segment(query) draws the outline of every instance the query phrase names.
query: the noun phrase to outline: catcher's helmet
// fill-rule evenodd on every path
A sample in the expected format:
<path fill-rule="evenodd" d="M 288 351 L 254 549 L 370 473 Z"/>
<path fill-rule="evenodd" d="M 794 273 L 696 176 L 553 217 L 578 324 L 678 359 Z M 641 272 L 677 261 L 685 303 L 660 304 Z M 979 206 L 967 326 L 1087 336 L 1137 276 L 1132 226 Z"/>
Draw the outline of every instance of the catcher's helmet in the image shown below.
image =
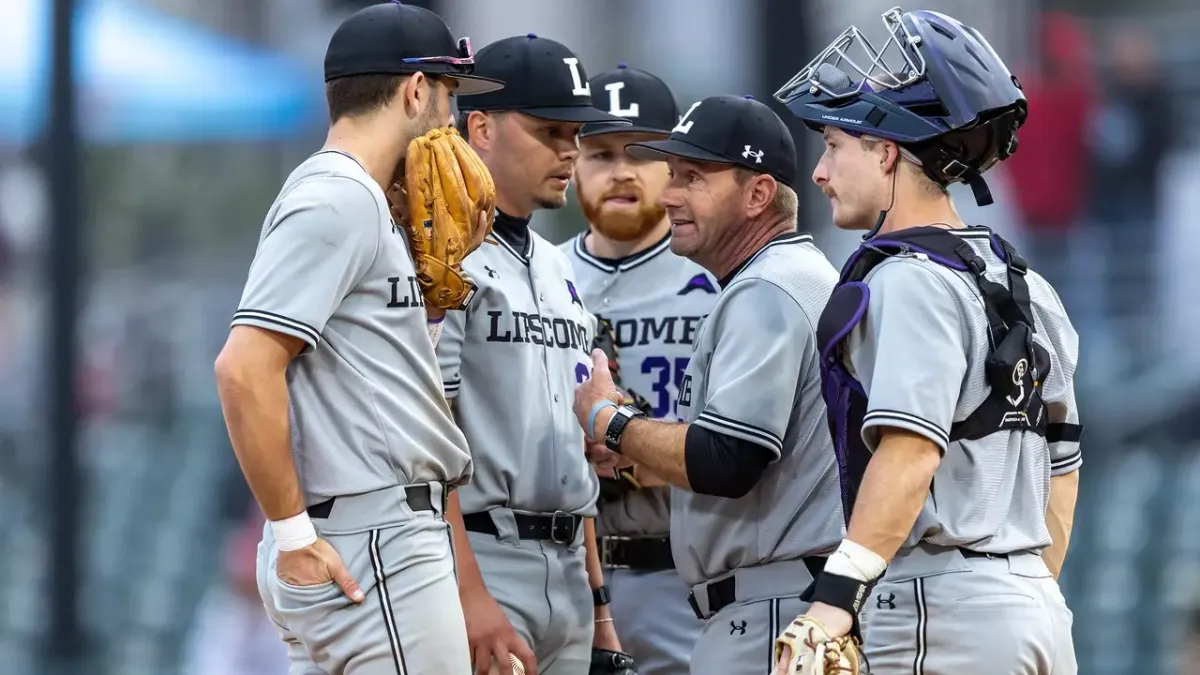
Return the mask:
<path fill-rule="evenodd" d="M 776 98 L 815 131 L 829 124 L 855 135 L 867 135 L 895 141 L 917 158 L 927 176 L 942 185 L 960 181 L 970 183 L 981 206 L 991 203 L 991 196 L 980 175 L 1017 150 L 1016 130 L 1026 119 L 1027 105 L 1019 83 L 979 31 L 941 13 L 925 10 L 905 12 L 897 6 L 881 15 L 889 37 L 882 49 L 876 49 L 857 28 L 852 25 L 774 94 Z M 865 53 L 865 63 L 858 63 L 850 52 L 857 46 Z"/>

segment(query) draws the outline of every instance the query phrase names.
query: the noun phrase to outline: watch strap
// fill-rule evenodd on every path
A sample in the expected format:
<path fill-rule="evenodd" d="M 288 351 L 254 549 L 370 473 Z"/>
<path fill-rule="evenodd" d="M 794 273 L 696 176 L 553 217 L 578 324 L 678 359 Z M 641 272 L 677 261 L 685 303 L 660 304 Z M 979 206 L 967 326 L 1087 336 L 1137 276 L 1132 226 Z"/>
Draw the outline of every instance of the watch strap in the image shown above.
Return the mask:
<path fill-rule="evenodd" d="M 603 585 L 594 589 L 593 590 L 593 594 L 594 606 L 598 607 L 608 605 L 611 601 L 611 596 L 607 585 Z"/>
<path fill-rule="evenodd" d="M 608 449 L 616 453 L 620 453 L 619 446 L 621 438 L 626 426 L 631 419 L 642 417 L 646 417 L 645 413 L 635 407 L 629 405 L 625 405 L 618 408 L 611 418 L 605 433 L 605 444 Z"/>

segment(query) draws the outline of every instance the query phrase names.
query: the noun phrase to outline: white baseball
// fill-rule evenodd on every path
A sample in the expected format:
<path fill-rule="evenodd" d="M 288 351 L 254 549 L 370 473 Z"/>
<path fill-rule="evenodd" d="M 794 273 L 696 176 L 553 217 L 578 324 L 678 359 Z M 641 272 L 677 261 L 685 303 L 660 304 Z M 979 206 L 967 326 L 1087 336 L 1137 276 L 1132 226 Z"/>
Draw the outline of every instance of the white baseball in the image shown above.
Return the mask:
<path fill-rule="evenodd" d="M 525 675 L 525 671 L 522 662 L 514 655 L 510 654 L 510 661 L 512 668 L 513 675 Z M 497 663 L 494 660 L 492 666 L 489 672 L 489 675 L 499 675 L 500 671 Z"/>

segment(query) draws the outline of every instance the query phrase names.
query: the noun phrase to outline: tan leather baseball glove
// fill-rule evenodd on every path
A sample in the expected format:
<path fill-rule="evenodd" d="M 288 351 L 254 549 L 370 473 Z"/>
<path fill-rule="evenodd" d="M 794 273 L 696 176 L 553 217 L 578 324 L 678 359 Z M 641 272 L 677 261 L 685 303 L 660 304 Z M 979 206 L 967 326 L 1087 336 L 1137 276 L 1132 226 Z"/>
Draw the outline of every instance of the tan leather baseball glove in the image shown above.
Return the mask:
<path fill-rule="evenodd" d="M 476 285 L 462 269 L 462 260 L 477 248 L 491 232 L 495 214 L 495 187 L 489 170 L 454 127 L 437 128 L 410 142 L 406 159 L 404 188 L 407 212 L 403 225 L 408 234 L 418 280 L 427 303 L 442 309 L 463 309 L 475 293 Z"/>
<path fill-rule="evenodd" d="M 820 622 L 807 616 L 798 616 L 777 639 L 775 645 L 776 675 L 858 675 L 863 672 L 862 658 L 856 639 L 849 637 L 832 638 Z"/>

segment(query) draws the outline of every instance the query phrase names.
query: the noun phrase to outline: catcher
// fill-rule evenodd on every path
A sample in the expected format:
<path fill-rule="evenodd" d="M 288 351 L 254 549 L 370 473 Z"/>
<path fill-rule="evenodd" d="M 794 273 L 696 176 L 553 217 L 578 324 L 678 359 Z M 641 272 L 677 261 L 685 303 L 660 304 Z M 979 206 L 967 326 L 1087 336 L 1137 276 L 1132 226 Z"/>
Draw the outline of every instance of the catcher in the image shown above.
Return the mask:
<path fill-rule="evenodd" d="M 442 125 L 448 117 L 451 92 L 463 95 L 498 89 L 502 83 L 473 75 L 469 42 L 455 40 L 438 15 L 410 5 L 387 3 L 370 6 L 349 17 L 332 35 L 325 60 L 326 92 L 332 125 L 324 148 L 295 168 L 267 215 L 230 334 L 215 366 L 217 387 L 232 446 L 252 492 L 267 518 L 257 560 L 258 588 L 266 610 L 287 644 L 291 672 L 367 675 L 468 672 L 471 660 L 443 503 L 450 489 L 471 479 L 472 457 L 443 397 L 424 306 L 432 301 L 454 307 L 469 295 L 451 272 L 485 229 L 492 199 L 486 175 L 447 133 L 437 133 L 415 144 L 416 152 L 435 156 L 439 179 L 416 180 L 409 191 L 424 218 L 411 250 L 407 237 L 394 235 L 385 194 L 414 139 Z M 429 158 L 417 153 L 408 160 L 415 179 L 432 170 Z"/>
<path fill-rule="evenodd" d="M 777 639 L 778 673 L 859 672 L 852 640 L 863 636 L 863 652 L 874 675 L 1073 675 L 1077 670 L 1071 636 L 1072 618 L 1056 582 L 1069 540 L 1077 487 L 1081 428 L 1072 388 L 1079 340 L 1053 288 L 1029 268 L 1011 245 L 985 228 L 964 225 L 946 190 L 950 183 L 969 184 L 980 207 L 992 201 L 981 174 L 1013 154 L 1028 109 L 1018 82 L 979 32 L 941 13 L 893 9 L 882 15 L 889 41 L 879 50 L 851 27 L 775 94 L 804 123 L 823 134 L 825 149 L 812 178 L 831 199 L 838 228 L 867 231 L 864 244 L 846 263 L 818 326 L 824 398 L 836 447 L 849 532 L 805 596 L 813 605 Z"/>

